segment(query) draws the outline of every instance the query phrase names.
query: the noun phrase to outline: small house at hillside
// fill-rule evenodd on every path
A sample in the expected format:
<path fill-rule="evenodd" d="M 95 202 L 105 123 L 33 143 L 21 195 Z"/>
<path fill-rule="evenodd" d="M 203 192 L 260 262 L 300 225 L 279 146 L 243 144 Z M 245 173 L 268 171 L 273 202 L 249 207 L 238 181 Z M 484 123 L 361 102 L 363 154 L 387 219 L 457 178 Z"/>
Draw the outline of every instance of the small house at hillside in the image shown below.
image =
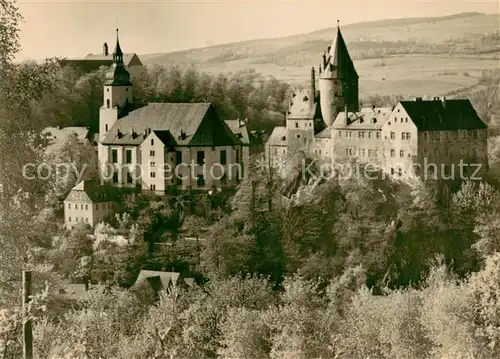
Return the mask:
<path fill-rule="evenodd" d="M 47 127 L 41 131 L 41 137 L 44 142 L 44 145 L 48 146 L 53 144 L 59 140 L 65 139 L 71 136 L 76 136 L 77 141 L 82 144 L 91 139 L 88 137 L 90 136 L 88 127 L 66 127 L 62 128 L 58 126 L 54 127 Z"/>
<path fill-rule="evenodd" d="M 145 284 L 149 285 L 155 292 L 166 290 L 170 287 L 174 286 L 185 287 L 192 287 L 195 283 L 194 278 L 184 278 L 181 273 L 175 272 L 158 271 L 148 270 L 141 270 L 138 276 L 136 281 L 132 287 L 136 289 Z"/>
<path fill-rule="evenodd" d="M 64 201 L 64 211 L 65 225 L 67 229 L 71 229 L 76 223 L 87 223 L 92 227 L 101 222 L 107 217 L 114 214 L 117 203 L 122 203 L 127 200 L 132 200 L 137 192 L 136 188 L 119 188 L 106 185 L 102 185 L 98 180 L 84 180 L 79 183 L 73 188 Z"/>

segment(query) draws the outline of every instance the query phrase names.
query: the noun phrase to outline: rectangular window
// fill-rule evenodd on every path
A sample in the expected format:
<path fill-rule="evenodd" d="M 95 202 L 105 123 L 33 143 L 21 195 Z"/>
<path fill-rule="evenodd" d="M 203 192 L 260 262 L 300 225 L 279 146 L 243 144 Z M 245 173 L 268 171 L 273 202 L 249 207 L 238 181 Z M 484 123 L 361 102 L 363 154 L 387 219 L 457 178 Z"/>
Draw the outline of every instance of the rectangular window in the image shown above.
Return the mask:
<path fill-rule="evenodd" d="M 88 210 L 88 205 L 86 203 L 85 208 L 85 210 Z"/>
<path fill-rule="evenodd" d="M 338 132 L 338 137 L 341 137 L 341 133 L 343 132 L 339 131 Z"/>
<path fill-rule="evenodd" d="M 151 139 L 151 146 L 154 146 L 154 139 Z"/>
<path fill-rule="evenodd" d="M 151 184 L 150 186 L 150 190 L 153 191 L 155 191 L 155 184 Z"/>
<path fill-rule="evenodd" d="M 151 172 L 150 175 L 151 178 L 155 178 L 155 172 Z"/>
<path fill-rule="evenodd" d="M 373 154 L 371 149 L 369 149 L 368 152 L 368 156 L 371 157 L 372 157 Z"/>
<path fill-rule="evenodd" d="M 403 132 L 401 134 L 401 139 L 404 140 L 406 139 L 406 134 L 407 133 Z"/>
<path fill-rule="evenodd" d="M 236 149 L 236 163 L 240 163 L 240 153 L 239 149 Z"/>
<path fill-rule="evenodd" d="M 155 162 L 150 162 L 150 167 L 155 167 Z"/>
<path fill-rule="evenodd" d="M 106 100 L 107 108 L 110 108 L 110 100 L 108 99 Z"/>
<path fill-rule="evenodd" d="M 113 180 L 112 178 L 113 183 L 118 183 L 118 172 L 114 172 L 113 175 Z"/>
<path fill-rule="evenodd" d="M 68 217 L 68 221 L 71 222 L 71 217 Z"/>
<path fill-rule="evenodd" d="M 83 210 L 84 206 L 85 205 L 81 204 L 81 210 Z"/>
<path fill-rule="evenodd" d="M 346 156 L 349 156 L 349 149 L 346 149 Z"/>
<path fill-rule="evenodd" d="M 295 122 L 295 128 L 299 128 L 299 123 L 297 122 Z"/>
<path fill-rule="evenodd" d="M 127 171 L 127 175 L 126 177 L 127 183 L 133 183 L 133 179 L 130 173 L 128 172 Z"/>
<path fill-rule="evenodd" d="M 395 157 L 395 150 L 391 150 L 390 153 L 391 157 Z"/>
<path fill-rule="evenodd" d="M 118 153 L 116 149 L 112 149 L 112 163 L 117 163 L 118 161 Z"/>
<path fill-rule="evenodd" d="M 176 151 L 176 164 L 178 164 L 182 163 L 182 152 L 180 151 Z"/>
<path fill-rule="evenodd" d="M 68 203 L 68 209 L 71 209 L 71 203 Z"/>
<path fill-rule="evenodd" d="M 368 138 L 370 139 L 372 137 L 372 133 L 370 130 L 368 133 Z"/>
<path fill-rule="evenodd" d="M 376 138 L 379 139 L 381 138 L 381 132 L 377 132 L 376 134 Z"/>
<path fill-rule="evenodd" d="M 400 156 L 401 158 L 404 157 L 404 150 L 400 150 Z"/>
<path fill-rule="evenodd" d="M 226 150 L 221 150 L 220 153 L 220 164 L 222 165 L 226 165 L 227 160 L 226 155 Z"/>
<path fill-rule="evenodd" d="M 108 129 L 108 124 L 105 124 L 105 130 L 107 133 Z"/>
<path fill-rule="evenodd" d="M 132 150 L 128 149 L 126 151 L 126 162 L 127 164 L 131 164 L 132 162 Z"/>
<path fill-rule="evenodd" d="M 476 139 L 478 138 L 478 132 L 477 131 L 473 131 L 473 138 Z"/>
<path fill-rule="evenodd" d="M 197 180 L 197 184 L 199 187 L 203 187 L 205 184 L 205 180 L 203 175 L 198 175 Z"/>
<path fill-rule="evenodd" d="M 203 164 L 205 159 L 205 155 L 204 151 L 197 151 L 197 163 L 198 165 L 202 165 Z"/>
<path fill-rule="evenodd" d="M 150 151 L 150 156 L 154 157 L 155 155 L 155 151 L 153 150 Z"/>
<path fill-rule="evenodd" d="M 395 139 L 395 132 L 390 132 L 390 138 L 391 140 Z"/>
<path fill-rule="evenodd" d="M 364 132 L 359 132 L 358 135 L 359 138 L 364 138 Z"/>

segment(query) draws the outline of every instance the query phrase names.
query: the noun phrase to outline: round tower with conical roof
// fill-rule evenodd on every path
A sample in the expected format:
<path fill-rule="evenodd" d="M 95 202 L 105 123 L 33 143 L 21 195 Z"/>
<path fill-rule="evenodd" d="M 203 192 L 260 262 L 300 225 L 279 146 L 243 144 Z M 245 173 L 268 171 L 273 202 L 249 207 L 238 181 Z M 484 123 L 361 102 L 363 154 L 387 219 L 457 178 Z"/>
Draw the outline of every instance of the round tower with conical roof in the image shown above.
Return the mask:
<path fill-rule="evenodd" d="M 343 111 L 344 107 L 347 106 L 348 111 L 359 111 L 358 75 L 354 67 L 337 21 L 337 37 L 322 55 L 319 72 L 319 80 L 320 102 L 322 117 L 327 126 L 331 126 L 339 112 Z"/>

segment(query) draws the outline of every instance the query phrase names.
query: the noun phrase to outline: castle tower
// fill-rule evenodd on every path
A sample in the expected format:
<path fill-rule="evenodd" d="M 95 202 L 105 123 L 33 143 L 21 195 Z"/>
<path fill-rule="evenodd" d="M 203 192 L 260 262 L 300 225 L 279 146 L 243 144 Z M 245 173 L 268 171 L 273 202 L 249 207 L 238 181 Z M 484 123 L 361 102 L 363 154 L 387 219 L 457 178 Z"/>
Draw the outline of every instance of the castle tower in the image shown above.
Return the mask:
<path fill-rule="evenodd" d="M 119 113 L 127 104 L 132 102 L 132 84 L 130 81 L 130 74 L 126 69 L 123 62 L 123 53 L 120 46 L 118 34 L 118 28 L 116 44 L 113 54 L 113 62 L 106 74 L 103 95 L 103 105 L 100 109 L 99 124 L 99 135 L 98 154 L 100 165 L 106 164 L 108 157 L 107 149 L 101 143 L 114 124 L 118 119 Z"/>
<path fill-rule="evenodd" d="M 311 84 L 311 89 L 305 89 L 293 92 L 286 118 L 287 136 L 287 145 L 289 154 L 299 151 L 303 151 L 307 152 L 308 147 L 314 140 L 314 112 L 315 114 L 314 98 L 311 92 L 313 87 Z"/>
<path fill-rule="evenodd" d="M 341 111 L 347 106 L 348 111 L 359 111 L 359 105 L 358 76 L 348 51 L 339 26 L 338 26 L 336 39 L 332 42 L 332 46 L 328 47 L 327 51 L 322 54 L 321 66 L 319 70 L 320 74 L 319 78 L 320 104 L 323 119 L 327 126 L 331 126 L 337 115 Z"/>

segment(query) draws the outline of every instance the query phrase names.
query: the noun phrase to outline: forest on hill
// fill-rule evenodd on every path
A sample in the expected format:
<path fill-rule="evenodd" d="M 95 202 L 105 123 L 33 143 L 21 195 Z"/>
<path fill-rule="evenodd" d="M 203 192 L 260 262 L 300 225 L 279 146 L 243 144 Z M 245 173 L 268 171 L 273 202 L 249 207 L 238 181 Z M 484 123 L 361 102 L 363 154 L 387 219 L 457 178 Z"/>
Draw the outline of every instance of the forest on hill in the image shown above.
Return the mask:
<path fill-rule="evenodd" d="M 39 143 L 39 131 L 46 126 L 81 125 L 95 130 L 102 98 L 103 71 L 82 75 L 60 67 L 54 58 L 41 63 L 12 64 L 13 55 L 19 50 L 18 37 L 19 16 L 13 0 L 0 0 L 0 34 L 0 249 L 0 359 L 22 357 L 22 270 L 29 269 L 33 272 L 33 296 L 27 312 L 33 324 L 35 358 L 57 359 L 188 358 L 380 358 L 395 359 L 500 358 L 500 199 L 499 146 L 490 147 L 490 174 L 479 181 L 465 181 L 452 188 L 442 183 L 424 183 L 417 180 L 397 181 L 382 177 L 340 176 L 314 181 L 301 179 L 300 156 L 290 163 L 289 177 L 279 178 L 268 168 L 254 168 L 234 192 L 196 197 L 189 194 L 174 194 L 163 197 L 140 196 L 136 201 L 123 203 L 117 214 L 92 230 L 83 224 L 69 231 L 62 228 L 62 201 L 77 179 L 73 176 L 28 179 L 23 173 L 24 164 L 75 163 L 79 169 L 88 162 L 89 148 L 69 141 L 49 155 Z M 285 108 L 288 85 L 273 78 L 260 83 L 257 72 L 247 71 L 213 77 L 191 70 L 158 66 L 136 79 L 135 97 L 144 101 L 213 101 L 227 119 L 248 117 L 252 129 L 266 129 L 279 122 Z M 196 280 L 198 285 L 155 293 L 147 286 L 133 286 L 140 270 L 160 270 L 166 267 Z M 483 118 L 494 128 L 498 126 L 498 73 L 485 73 L 482 90 L 472 100 Z M 70 284 L 88 284 L 90 289 L 83 298 L 71 298 L 66 291 Z M 391 103 L 397 99 L 389 96 L 365 99 L 374 103 Z M 124 244 L 109 240 L 115 234 L 123 234 Z"/>

